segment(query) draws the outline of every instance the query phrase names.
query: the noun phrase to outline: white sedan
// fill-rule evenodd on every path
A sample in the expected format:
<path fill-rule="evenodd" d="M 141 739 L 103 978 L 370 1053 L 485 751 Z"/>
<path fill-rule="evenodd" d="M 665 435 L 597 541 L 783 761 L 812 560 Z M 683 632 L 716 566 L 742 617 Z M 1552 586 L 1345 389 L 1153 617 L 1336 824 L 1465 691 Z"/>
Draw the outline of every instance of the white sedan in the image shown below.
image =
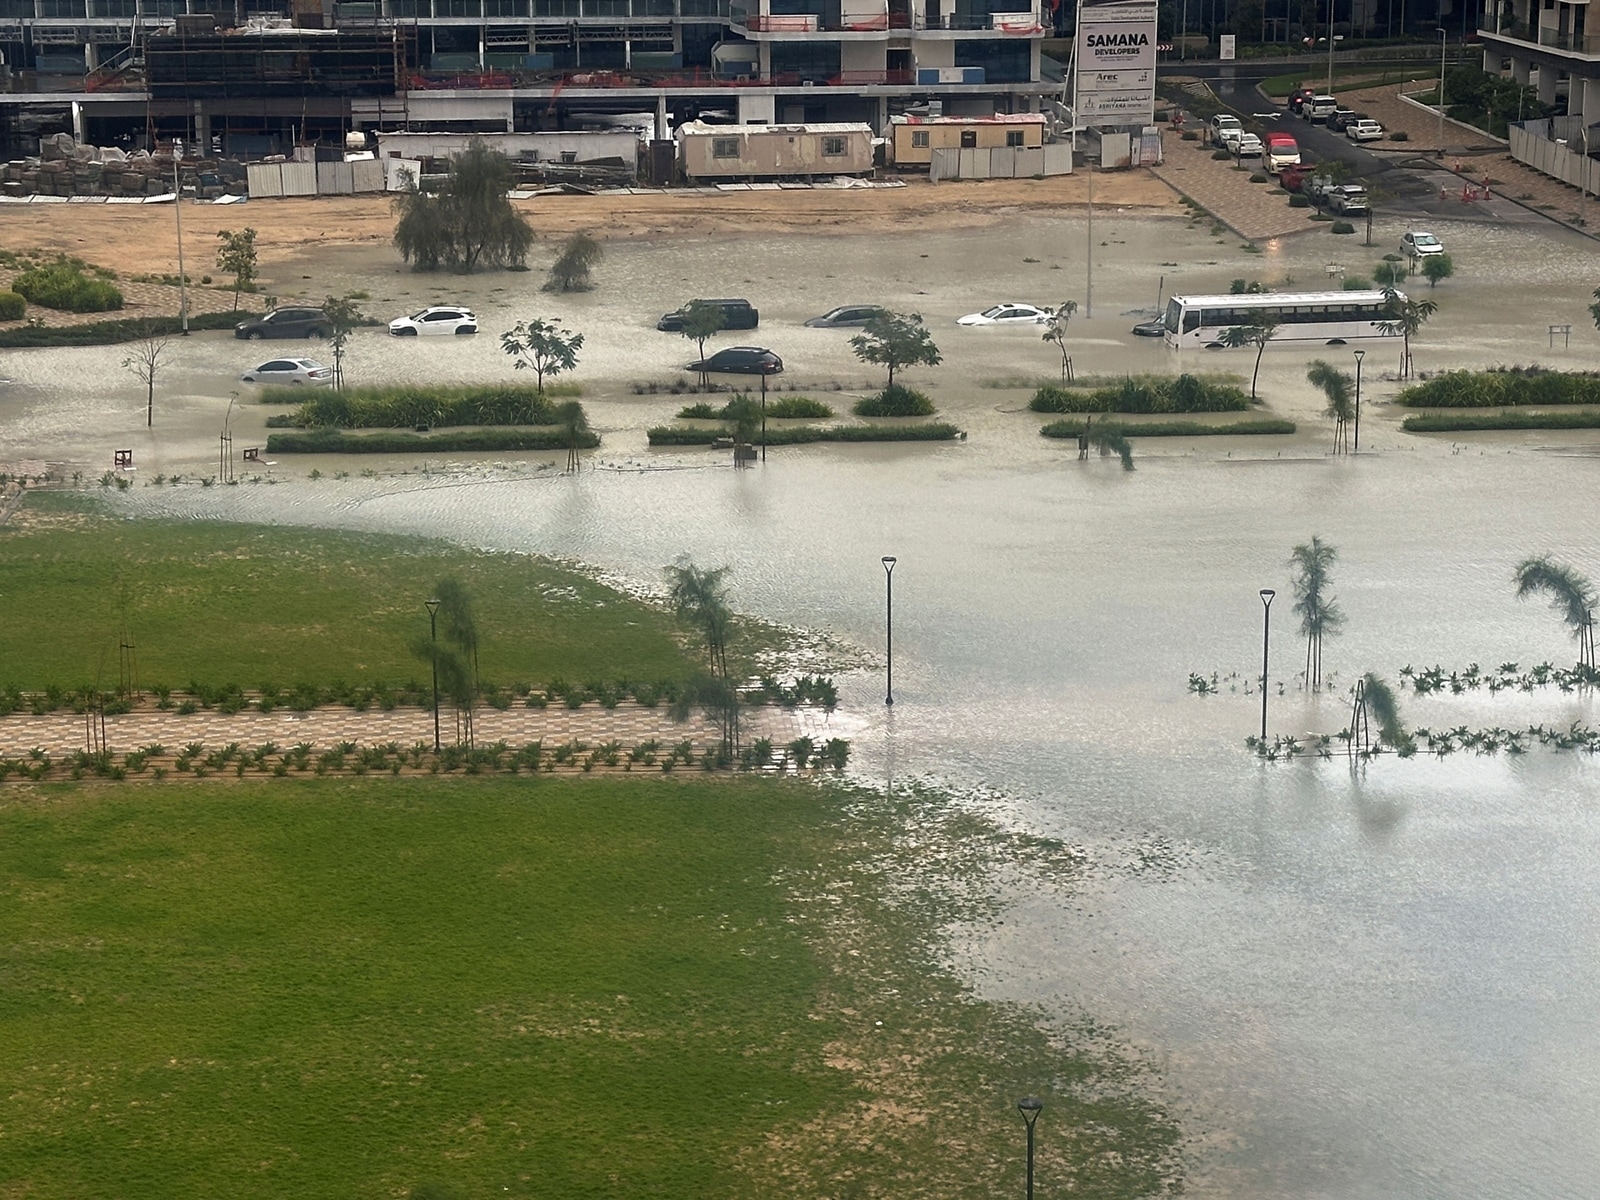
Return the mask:
<path fill-rule="evenodd" d="M 1422 257 L 1444 253 L 1444 248 L 1439 239 L 1429 232 L 1417 231 L 1409 231 L 1402 236 L 1400 248 L 1402 253 L 1410 257 Z"/>
<path fill-rule="evenodd" d="M 978 313 L 969 314 L 958 318 L 957 325 L 966 326 L 1013 325 L 1038 324 L 1048 322 L 1052 316 L 1049 311 L 1032 305 L 1016 303 L 1001 303 Z"/>
<path fill-rule="evenodd" d="M 334 373 L 332 369 L 312 360 L 300 358 L 282 358 L 268 361 L 242 374 L 240 378 L 245 382 L 294 386 L 330 384 L 333 380 Z"/>
<path fill-rule="evenodd" d="M 389 324 L 389 333 L 394 336 L 408 336 L 446 334 L 475 334 L 479 331 L 476 315 L 465 308 L 450 306 L 436 306 L 424 309 L 414 314 L 394 319 Z"/>
<path fill-rule="evenodd" d="M 1366 119 L 1355 121 L 1347 126 L 1345 131 L 1348 139 L 1357 142 L 1379 140 L 1385 135 L 1385 131 L 1381 124 L 1373 120 Z"/>

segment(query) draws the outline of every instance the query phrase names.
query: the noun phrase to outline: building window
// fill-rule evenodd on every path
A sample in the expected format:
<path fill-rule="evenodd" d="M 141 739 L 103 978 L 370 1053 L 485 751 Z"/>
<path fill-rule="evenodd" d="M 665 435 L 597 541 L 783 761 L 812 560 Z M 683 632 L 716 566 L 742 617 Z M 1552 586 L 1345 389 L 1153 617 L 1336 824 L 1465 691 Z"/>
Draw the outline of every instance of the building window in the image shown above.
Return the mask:
<path fill-rule="evenodd" d="M 928 131 L 924 130 L 913 131 L 911 137 L 911 143 L 913 148 L 928 148 L 930 145 L 930 136 Z"/>
<path fill-rule="evenodd" d="M 825 136 L 822 140 L 822 153 L 824 157 L 843 157 L 846 153 L 846 139 L 841 136 Z"/>
<path fill-rule="evenodd" d="M 1024 136 L 1023 132 L 1019 130 L 1006 132 L 1006 145 L 1009 147 L 1022 147 L 1024 144 Z"/>
<path fill-rule="evenodd" d="M 736 137 L 718 137 L 712 139 L 712 153 L 714 159 L 737 159 L 740 155 L 740 139 Z"/>

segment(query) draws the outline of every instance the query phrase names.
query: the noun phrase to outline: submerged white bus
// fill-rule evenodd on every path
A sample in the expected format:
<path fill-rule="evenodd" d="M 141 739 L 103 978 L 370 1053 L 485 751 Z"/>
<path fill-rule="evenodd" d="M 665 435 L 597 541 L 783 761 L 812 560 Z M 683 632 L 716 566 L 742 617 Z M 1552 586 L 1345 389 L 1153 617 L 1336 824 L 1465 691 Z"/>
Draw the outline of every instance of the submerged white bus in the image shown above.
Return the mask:
<path fill-rule="evenodd" d="M 1392 318 L 1386 310 L 1386 295 L 1381 290 L 1351 291 L 1174 296 L 1169 299 L 1163 322 L 1166 345 L 1181 348 L 1218 346 L 1224 330 L 1263 318 L 1277 322 L 1273 342 L 1314 341 L 1335 344 L 1351 340 L 1386 336 L 1378 326 Z M 1403 303 L 1405 294 L 1395 293 Z"/>

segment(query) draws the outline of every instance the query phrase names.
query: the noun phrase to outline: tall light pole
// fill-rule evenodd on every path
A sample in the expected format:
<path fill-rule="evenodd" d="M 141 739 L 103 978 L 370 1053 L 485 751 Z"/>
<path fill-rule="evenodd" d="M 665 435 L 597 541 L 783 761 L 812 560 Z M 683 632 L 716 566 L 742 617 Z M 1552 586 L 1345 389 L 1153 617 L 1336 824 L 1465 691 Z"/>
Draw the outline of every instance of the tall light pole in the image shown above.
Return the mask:
<path fill-rule="evenodd" d="M 1441 43 L 1441 52 L 1438 97 L 1438 148 L 1441 152 L 1444 147 L 1445 75 L 1446 65 L 1447 31 L 1442 28 L 1437 28 Z"/>
<path fill-rule="evenodd" d="M 1026 1125 L 1026 1194 L 1027 1200 L 1033 1200 L 1034 1190 L 1034 1125 L 1043 1106 L 1039 1099 L 1031 1096 L 1017 1100 L 1017 1107 L 1021 1113 Z"/>
<path fill-rule="evenodd" d="M 438 598 L 433 598 L 424 602 L 430 617 L 430 635 L 432 670 L 432 699 L 434 734 L 434 753 L 439 753 L 441 749 L 440 736 L 437 656 L 436 614 L 441 602 Z"/>
<path fill-rule="evenodd" d="M 1328 83 L 1327 94 L 1333 94 L 1334 63 L 1334 51 L 1335 47 L 1334 32 L 1334 0 L 1328 0 Z"/>
<path fill-rule="evenodd" d="M 886 635 L 887 663 L 886 706 L 892 706 L 894 702 L 892 691 L 892 572 L 898 559 L 893 556 L 884 556 L 881 560 L 886 573 Z"/>
<path fill-rule="evenodd" d="M 175 140 L 173 144 L 173 167 L 178 260 L 180 284 L 180 327 L 182 336 L 189 336 L 189 313 L 188 309 L 182 240 L 181 211 L 181 187 L 179 175 L 179 163 L 181 155 L 181 141 Z"/>
<path fill-rule="evenodd" d="M 1366 351 L 1362 349 L 1357 349 L 1353 352 L 1356 360 L 1357 368 L 1356 374 L 1354 447 L 1355 451 L 1359 452 L 1359 427 L 1361 394 L 1362 364 Z"/>
<path fill-rule="evenodd" d="M 1263 667 L 1261 683 L 1262 705 L 1261 737 L 1264 742 L 1267 735 L 1268 683 L 1268 665 L 1270 622 L 1270 606 L 1275 594 L 1274 589 L 1263 589 L 1259 592 L 1264 608 L 1263 655 Z"/>

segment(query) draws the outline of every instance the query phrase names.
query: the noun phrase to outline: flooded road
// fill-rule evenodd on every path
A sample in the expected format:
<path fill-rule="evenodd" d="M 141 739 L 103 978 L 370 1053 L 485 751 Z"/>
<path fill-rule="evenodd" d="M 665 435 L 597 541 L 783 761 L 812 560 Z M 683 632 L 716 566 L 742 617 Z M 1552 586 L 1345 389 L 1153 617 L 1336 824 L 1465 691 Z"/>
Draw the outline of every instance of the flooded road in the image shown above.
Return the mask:
<path fill-rule="evenodd" d="M 683 250 L 647 272 L 596 347 L 598 385 L 584 401 L 608 434 L 600 468 L 564 478 L 508 456 L 505 468 L 458 474 L 381 473 L 376 479 L 306 480 L 307 462 L 279 465 L 280 487 L 137 488 L 121 497 L 134 510 L 419 533 L 582 560 L 647 584 L 678 554 L 729 567 L 739 609 L 882 647 L 885 554 L 895 554 L 895 708 L 885 710 L 879 671 L 839 681 L 861 776 L 890 786 L 921 777 L 995 792 L 988 802 L 1016 824 L 1084 846 L 1090 864 L 1081 883 L 1020 894 L 997 926 L 956 931 L 957 966 L 982 994 L 1028 1001 L 1065 1025 L 1093 1018 L 1147 1052 L 1193 1137 L 1189 1194 L 1208 1197 L 1574 1197 L 1592 1194 L 1600 1152 L 1600 763 L 1538 749 L 1525 756 L 1260 764 L 1242 745 L 1260 722 L 1259 696 L 1244 690 L 1261 661 L 1261 587 L 1274 587 L 1271 729 L 1334 732 L 1346 723 L 1344 687 L 1368 669 L 1396 680 L 1400 666 L 1570 662 L 1573 647 L 1547 608 L 1514 600 L 1509 576 L 1518 559 L 1546 551 L 1600 574 L 1593 435 L 1416 439 L 1379 408 L 1363 426 L 1361 457 L 1332 461 L 1303 370 L 1311 349 L 1269 349 L 1260 386 L 1275 410 L 1304 422 L 1302 435 L 1281 444 L 1138 444 L 1135 473 L 1039 438 L 1022 391 L 977 386 L 1001 373 L 1052 369 L 1036 339 L 957 334 L 948 321 L 1001 294 L 1029 247 L 1081 245 L 1082 225 L 1061 221 L 935 248 L 948 262 L 919 268 L 899 242 L 852 245 L 863 264 L 902 264 L 869 299 L 924 294 L 948 364 L 925 376 L 943 411 L 971 432 L 964 444 L 773 450 L 764 468 L 736 473 L 712 455 L 646 452 L 641 429 L 684 401 L 631 394 L 623 383 L 661 352 L 636 326 L 670 294 L 756 292 L 737 275 L 689 278 Z M 1453 229 L 1460 277 L 1437 292 L 1442 308 L 1416 349 L 1420 368 L 1534 360 L 1600 366 L 1600 343 L 1582 325 L 1594 260 L 1585 243 L 1540 231 Z M 1094 320 L 1076 323 L 1080 371 L 1176 361 L 1126 336 L 1127 319 L 1170 259 L 1188 291 L 1213 290 L 1233 275 L 1297 275 L 1301 288 L 1321 282 L 1329 238 L 1244 255 L 1176 222 L 1110 225 Z M 12 444 L 51 459 L 72 448 L 63 412 L 112 411 L 86 382 L 111 352 L 52 353 L 5 369 L 23 385 L 6 416 Z M 1324 651 L 1337 687 L 1319 698 L 1301 692 L 1286 558 L 1315 533 L 1340 548 L 1334 586 L 1349 625 Z M 1562 724 L 1600 721 L 1593 698 L 1549 693 L 1404 700 L 1413 726 Z M 811 379 L 866 378 L 839 347 L 788 320 L 827 307 L 811 274 L 761 329 Z M 216 432 L 201 419 L 150 442 L 150 454 L 203 465 Z M 488 373 L 495 348 L 448 346 L 436 352 Z M 1572 350 L 1546 351 L 1546 322 L 1574 322 Z M 1222 677 L 1220 696 L 1188 695 L 1190 672 Z M 364 369 L 402 372 L 380 342 Z M 190 405 L 214 418 L 217 400 L 197 385 Z M 1249 372 L 1248 352 L 1200 360 Z M 39 399 L 52 374 L 59 382 L 54 409 Z"/>

